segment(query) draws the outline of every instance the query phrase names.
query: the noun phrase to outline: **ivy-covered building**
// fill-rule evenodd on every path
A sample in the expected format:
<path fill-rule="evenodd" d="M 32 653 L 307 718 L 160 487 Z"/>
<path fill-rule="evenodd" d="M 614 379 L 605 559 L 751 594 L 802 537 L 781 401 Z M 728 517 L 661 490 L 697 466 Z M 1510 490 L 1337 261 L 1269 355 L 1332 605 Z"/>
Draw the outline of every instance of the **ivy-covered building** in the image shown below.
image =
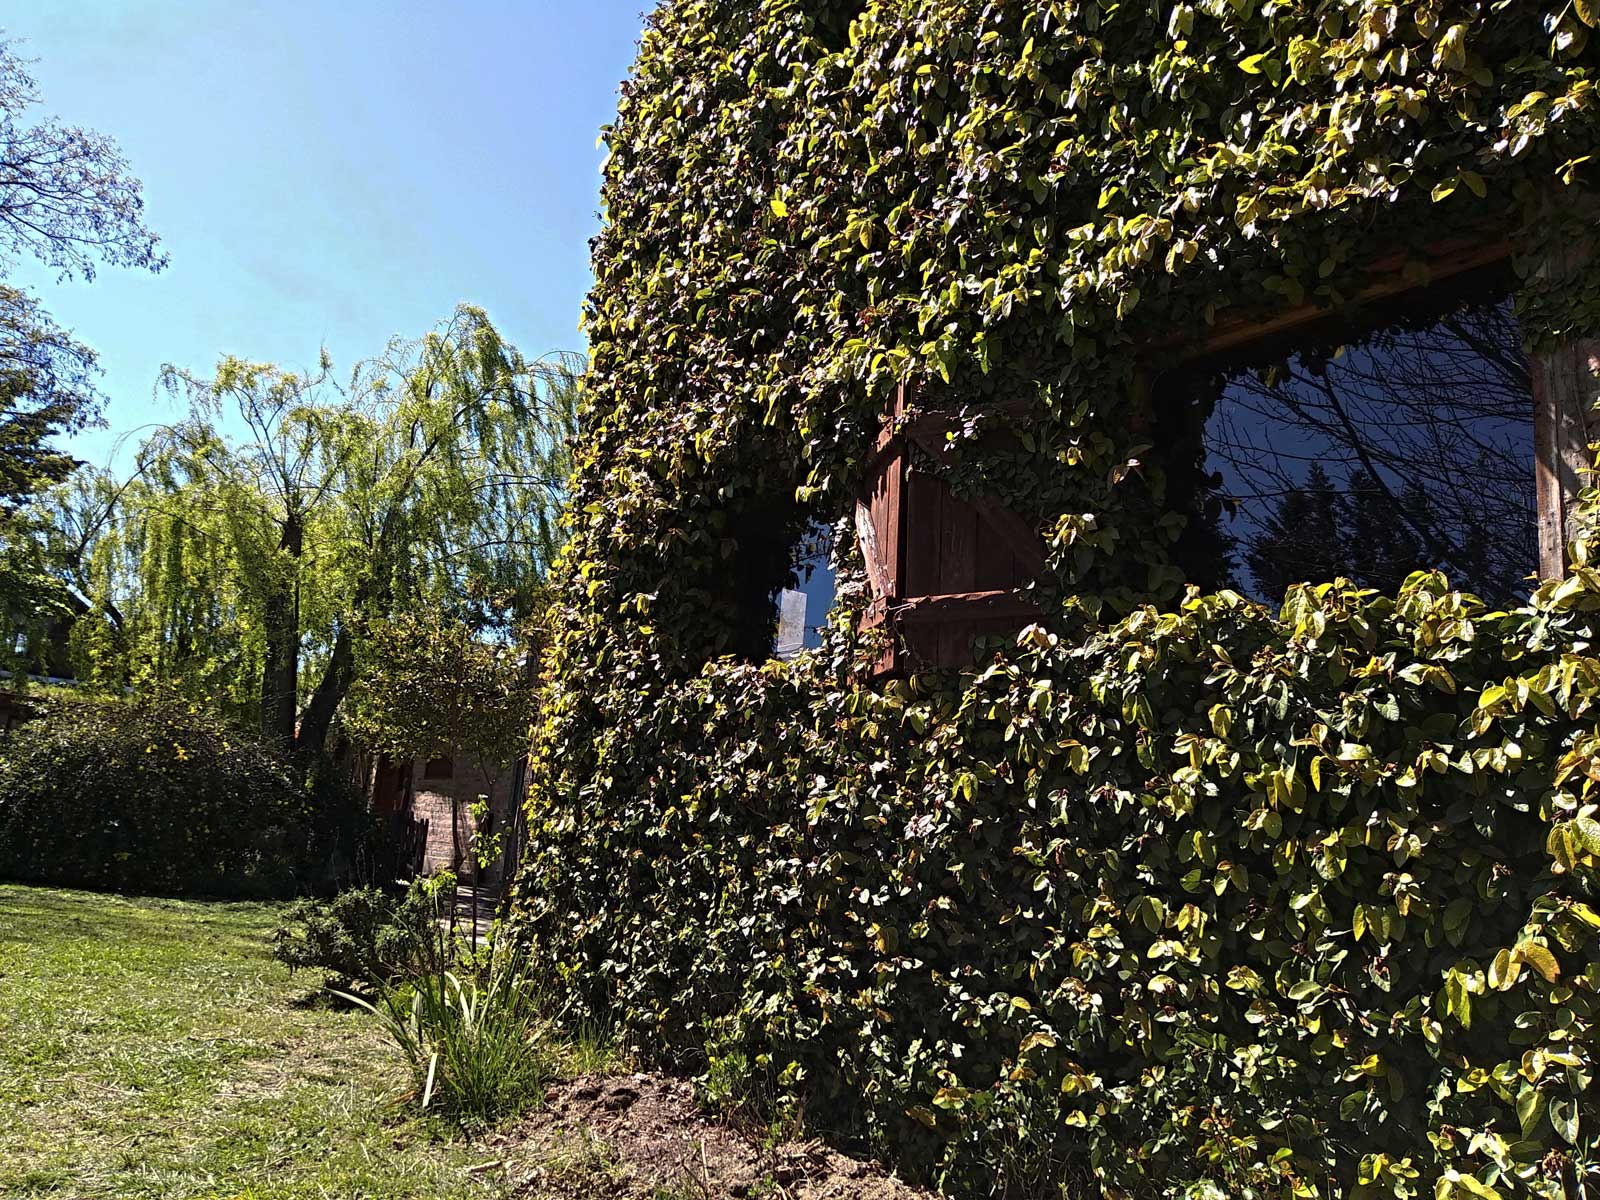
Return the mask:
<path fill-rule="evenodd" d="M 1590 565 L 1592 435 L 1599 360 L 1597 9 L 1585 0 L 1076 3 L 671 0 L 654 14 L 612 128 L 587 325 L 592 347 L 586 421 L 532 760 L 519 926 L 535 957 L 585 1008 L 618 1021 L 644 1051 L 878 1151 L 960 1196 L 1600 1196 L 1600 1112 L 1592 1098 L 1600 981 L 1600 732 L 1600 571 Z"/>

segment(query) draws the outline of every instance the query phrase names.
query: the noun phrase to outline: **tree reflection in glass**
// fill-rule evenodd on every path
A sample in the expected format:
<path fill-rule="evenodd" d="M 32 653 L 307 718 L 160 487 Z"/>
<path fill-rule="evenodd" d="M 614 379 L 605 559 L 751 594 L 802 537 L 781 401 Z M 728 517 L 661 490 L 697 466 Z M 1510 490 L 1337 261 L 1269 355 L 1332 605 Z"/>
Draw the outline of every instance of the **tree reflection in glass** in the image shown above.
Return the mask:
<path fill-rule="evenodd" d="M 1213 382 L 1215 401 L 1204 429 L 1207 476 L 1196 499 L 1210 516 L 1208 535 L 1233 583 L 1265 602 L 1276 603 L 1290 584 L 1344 576 L 1391 593 L 1413 569 L 1441 567 L 1456 587 L 1495 603 L 1514 603 L 1525 595 L 1536 559 L 1531 376 L 1509 297 L 1465 304 L 1435 321 L 1391 325 L 1334 349 L 1299 352 L 1271 367 L 1223 374 Z"/>

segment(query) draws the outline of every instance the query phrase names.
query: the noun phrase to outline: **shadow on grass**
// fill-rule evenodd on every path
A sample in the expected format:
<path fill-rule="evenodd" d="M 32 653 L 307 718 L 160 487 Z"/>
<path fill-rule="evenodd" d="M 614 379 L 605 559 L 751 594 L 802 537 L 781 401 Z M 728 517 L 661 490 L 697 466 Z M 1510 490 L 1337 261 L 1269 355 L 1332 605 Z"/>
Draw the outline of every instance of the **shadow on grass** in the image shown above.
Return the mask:
<path fill-rule="evenodd" d="M 365 1011 L 361 1006 L 343 993 L 349 993 L 369 1002 L 376 1003 L 379 993 L 369 987 L 356 987 L 339 984 L 333 984 L 315 988 L 289 998 L 285 1003 L 288 1008 L 301 1011 L 344 1013 L 359 1013 Z"/>

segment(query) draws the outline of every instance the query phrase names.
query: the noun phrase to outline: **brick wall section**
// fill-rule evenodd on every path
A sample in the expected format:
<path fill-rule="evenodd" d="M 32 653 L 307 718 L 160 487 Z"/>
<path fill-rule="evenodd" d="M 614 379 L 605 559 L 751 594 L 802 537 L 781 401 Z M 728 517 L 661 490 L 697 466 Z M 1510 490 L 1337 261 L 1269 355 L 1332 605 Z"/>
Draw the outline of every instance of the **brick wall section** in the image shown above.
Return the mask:
<path fill-rule="evenodd" d="M 515 801 L 512 791 L 517 771 L 509 764 L 499 771 L 491 792 L 476 759 L 463 755 L 456 758 L 449 778 L 440 778 L 435 765 L 419 759 L 412 764 L 412 817 L 428 822 L 424 872 L 455 869 L 464 882 L 472 882 L 476 868 L 473 846 L 474 826 L 468 809 L 477 796 L 489 792 L 493 829 L 509 830 Z M 482 883 L 496 887 L 499 882 L 497 868 L 486 871 Z M 452 804 L 457 805 L 456 844 L 452 847 Z"/>

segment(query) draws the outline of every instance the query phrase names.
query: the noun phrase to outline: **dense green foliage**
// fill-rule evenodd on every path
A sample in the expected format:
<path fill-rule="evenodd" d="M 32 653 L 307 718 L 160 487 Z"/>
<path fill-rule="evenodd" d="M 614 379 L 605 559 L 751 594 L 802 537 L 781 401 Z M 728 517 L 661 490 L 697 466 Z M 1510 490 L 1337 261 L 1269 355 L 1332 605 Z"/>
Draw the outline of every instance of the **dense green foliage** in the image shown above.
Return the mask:
<path fill-rule="evenodd" d="M 57 445 L 56 438 L 78 432 L 98 419 L 99 399 L 94 386 L 96 355 L 60 328 L 29 294 L 0 283 L 0 609 L 10 615 L 12 625 L 28 632 L 42 630 L 71 612 L 71 596 L 51 571 L 41 532 L 49 521 L 28 507 L 37 494 L 65 479 L 80 464 Z M 3 648 L 8 667 L 21 657 L 13 640 Z"/>
<path fill-rule="evenodd" d="M 744 1060 L 819 1116 L 965 1195 L 1041 1195 L 1087 1168 L 1108 1196 L 1600 1196 L 1600 1126 L 1590 1104 L 1600 986 L 1593 788 L 1600 576 L 1584 566 L 1507 615 L 1418 575 L 1396 596 L 1338 586 L 1292 591 L 1281 617 L 1232 596 L 1185 593 L 1166 487 L 1192 448 L 1151 440 L 1143 387 L 1219 319 L 1261 317 L 1303 300 L 1338 306 L 1371 282 L 1369 268 L 1430 238 L 1517 237 L 1523 268 L 1587 227 L 1580 196 L 1598 136 L 1593 5 L 1540 0 L 1170 5 L 673 1 L 656 12 L 612 131 L 588 323 L 593 367 L 534 756 L 520 926 L 541 967 L 658 1052 L 698 1069 Z M 846 520 L 870 441 L 900 380 L 965 417 L 939 470 L 958 492 L 983 484 L 1048 538 L 1039 627 L 974 673 L 870 683 L 860 554 Z M 786 538 L 814 520 L 839 521 L 840 604 L 819 653 L 761 667 L 719 656 L 770 645 L 772 590 L 784 583 Z M 1600 331 L 1600 279 L 1526 276 L 1517 301 L 1533 344 Z M 984 450 L 999 399 L 1031 403 L 1013 450 Z"/>
<path fill-rule="evenodd" d="M 189 705 L 171 702 L 60 702 L 49 706 L 44 716 L 11 730 L 0 743 L 0 876 L 15 880 L 148 893 L 259 896 L 284 895 L 335 883 L 368 852 L 373 831 L 357 799 L 335 786 L 309 790 L 296 768 L 248 736 Z"/>
<path fill-rule="evenodd" d="M 482 311 L 463 305 L 450 320 L 416 341 L 396 340 L 382 356 L 359 364 L 342 388 L 327 365 L 306 374 L 229 358 L 207 379 L 170 371 L 165 381 L 191 405 L 186 419 L 152 434 L 141 447 L 131 479 L 81 475 L 46 498 L 44 553 L 84 610 L 70 631 L 71 668 L 81 681 L 104 687 L 161 688 L 204 700 L 260 727 L 265 739 L 313 755 L 323 750 L 356 670 L 367 624 L 414 611 L 443 610 L 478 627 L 505 628 L 536 609 L 539 586 L 560 541 L 556 520 L 570 463 L 567 446 L 575 418 L 577 366 L 567 355 L 530 361 L 502 339 Z"/>
<path fill-rule="evenodd" d="M 564 847 L 524 878 L 524 908 L 554 959 L 593 972 L 574 982 L 591 1005 L 620 1007 L 647 1046 L 659 1041 L 688 1057 L 742 1054 L 807 1096 L 810 1111 L 862 1127 L 910 1164 L 945 1164 L 968 1190 L 992 1175 L 1006 1194 L 1032 1195 L 1083 1155 L 1107 1184 L 1137 1192 L 1212 1180 L 1230 1197 L 1372 1176 L 1376 1194 L 1407 1194 L 1407 1172 L 1481 1171 L 1510 1196 L 1520 1175 L 1552 1195 L 1593 1163 L 1593 1115 L 1578 1116 L 1593 1070 L 1599 828 L 1588 791 L 1597 665 L 1563 651 L 1600 602 L 1590 585 L 1537 612 L 1494 617 L 1420 576 L 1397 603 L 1347 589 L 1295 593 L 1287 630 L 1236 597 L 1195 600 L 1177 614 L 1144 613 L 1079 647 L 1050 640 L 1022 665 L 994 665 L 960 694 L 925 681 L 846 696 L 773 667 L 740 669 L 724 693 L 702 683 L 653 726 L 658 804 L 547 814 L 536 848 Z"/>
<path fill-rule="evenodd" d="M 79 464 L 52 442 L 56 437 L 77 432 L 98 417 L 99 401 L 92 382 L 98 364 L 94 353 L 54 323 L 31 295 L 0 283 L 0 511 L 8 513 L 49 485 L 60 482 Z"/>
<path fill-rule="evenodd" d="M 516 758 L 526 744 L 534 680 L 526 662 L 528 651 L 514 642 L 486 639 L 468 623 L 436 613 L 409 613 L 369 626 L 359 666 L 359 679 L 350 696 L 344 725 L 351 736 L 363 744 L 404 760 L 467 753 L 476 758 L 484 771 L 491 772 Z M 493 791 L 493 778 L 483 778 L 486 790 Z"/>
<path fill-rule="evenodd" d="M 297 901 L 286 914 L 286 923 L 274 932 L 273 956 L 292 971 L 320 970 L 330 982 L 361 985 L 379 984 L 421 972 L 432 960 L 431 952 L 438 935 L 436 928 L 449 886 L 440 877 L 414 881 L 399 895 L 378 886 L 360 886 L 346 889 L 327 899 L 307 898 Z"/>

